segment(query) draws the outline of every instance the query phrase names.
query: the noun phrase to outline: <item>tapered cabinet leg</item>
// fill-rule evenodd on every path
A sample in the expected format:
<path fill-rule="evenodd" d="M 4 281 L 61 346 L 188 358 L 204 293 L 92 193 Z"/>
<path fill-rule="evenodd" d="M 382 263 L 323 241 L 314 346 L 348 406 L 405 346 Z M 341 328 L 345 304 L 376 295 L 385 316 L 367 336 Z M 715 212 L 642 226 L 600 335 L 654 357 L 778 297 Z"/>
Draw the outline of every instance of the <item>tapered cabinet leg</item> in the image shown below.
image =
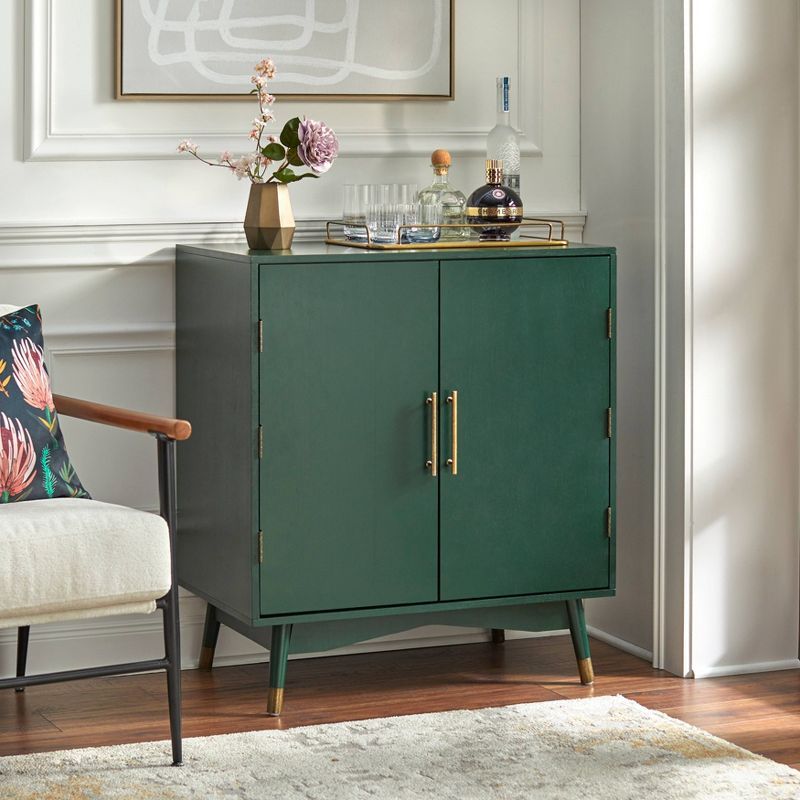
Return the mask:
<path fill-rule="evenodd" d="M 16 676 L 21 677 L 25 676 L 26 670 L 27 656 L 30 630 L 30 626 L 20 626 L 18 629 L 17 644 L 17 655 Z M 24 692 L 24 687 L 16 687 L 15 692 Z"/>
<path fill-rule="evenodd" d="M 572 641 L 577 662 L 581 684 L 590 685 L 594 682 L 594 675 L 586 626 L 584 609 L 582 599 L 566 601 Z"/>
<path fill-rule="evenodd" d="M 272 635 L 270 653 L 270 671 L 267 710 L 267 714 L 271 716 L 279 716 L 282 710 L 285 681 L 292 625 L 275 625 L 272 629 Z"/>
<path fill-rule="evenodd" d="M 217 644 L 220 627 L 220 623 L 216 616 L 216 609 L 212 604 L 207 604 L 202 643 L 199 662 L 199 669 L 208 671 L 212 670 L 215 651 Z"/>
<path fill-rule="evenodd" d="M 491 631 L 491 638 L 493 644 L 501 644 L 505 642 L 505 630 L 493 628 Z"/>

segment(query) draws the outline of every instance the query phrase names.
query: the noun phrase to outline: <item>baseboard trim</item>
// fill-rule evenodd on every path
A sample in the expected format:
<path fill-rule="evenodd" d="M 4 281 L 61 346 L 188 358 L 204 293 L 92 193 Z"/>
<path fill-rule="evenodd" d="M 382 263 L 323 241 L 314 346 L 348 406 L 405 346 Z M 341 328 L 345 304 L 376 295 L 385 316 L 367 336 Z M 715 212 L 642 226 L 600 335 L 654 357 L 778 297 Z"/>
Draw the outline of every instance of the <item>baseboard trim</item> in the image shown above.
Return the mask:
<path fill-rule="evenodd" d="M 159 653 L 163 646 L 161 613 L 148 615 L 80 620 L 32 627 L 31 633 L 31 672 L 93 666 L 99 662 L 134 661 L 144 652 Z M 291 658 L 310 658 L 480 643 L 491 640 L 490 630 L 481 628 L 462 628 L 443 626 L 425 626 L 421 627 L 323 652 L 299 654 Z M 182 669 L 197 668 L 205 613 L 205 604 L 200 598 L 181 592 L 181 634 L 184 644 L 182 656 Z M 224 628 L 214 663 L 220 666 L 244 665 L 269 661 L 269 653 L 257 644 Z M 0 629 L 0 673 L 7 672 L 13 667 L 16 644 L 16 629 Z M 569 635 L 567 630 L 524 632 L 510 630 L 506 632 L 507 640 Z"/>
<path fill-rule="evenodd" d="M 621 650 L 651 663 L 653 658 L 653 653 L 632 643 L 592 626 L 587 626 L 587 630 L 590 636 L 595 638 Z"/>
<path fill-rule="evenodd" d="M 289 660 L 294 660 L 409 650 L 415 649 L 485 643 L 491 640 L 491 632 L 487 629 L 470 629 L 466 632 L 454 630 L 451 634 L 436 633 L 406 637 L 403 633 L 357 643 L 327 651 L 293 654 L 289 655 Z M 255 650 L 242 653 L 226 653 L 218 651 L 214 658 L 214 667 L 237 666 L 269 662 L 269 652 L 254 643 L 250 645 Z M 569 629 L 535 632 L 506 631 L 506 640 L 560 636 L 569 636 Z M 182 657 L 182 669 L 194 669 L 198 667 L 199 654 L 183 652 Z M 199 629 L 203 623 L 195 623 Z"/>
<path fill-rule="evenodd" d="M 698 679 L 778 671 L 800 669 L 800 659 L 794 658 L 784 660 L 765 662 L 758 662 L 726 666 L 696 667 L 692 670 L 694 678 Z"/>

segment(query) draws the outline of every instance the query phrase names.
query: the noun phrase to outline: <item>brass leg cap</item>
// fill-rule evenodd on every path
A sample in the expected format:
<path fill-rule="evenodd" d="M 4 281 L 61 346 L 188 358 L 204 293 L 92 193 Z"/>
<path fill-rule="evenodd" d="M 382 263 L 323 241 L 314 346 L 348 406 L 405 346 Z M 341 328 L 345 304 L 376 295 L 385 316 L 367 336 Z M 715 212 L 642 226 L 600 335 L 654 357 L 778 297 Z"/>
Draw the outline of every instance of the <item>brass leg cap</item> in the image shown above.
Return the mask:
<path fill-rule="evenodd" d="M 282 711 L 284 695 L 284 689 L 270 687 L 268 692 L 267 705 L 267 714 L 271 716 L 279 716 Z"/>
<path fill-rule="evenodd" d="M 591 658 L 578 659 L 578 669 L 581 683 L 585 685 L 591 685 L 594 681 L 594 672 Z"/>
<path fill-rule="evenodd" d="M 213 648 L 204 645 L 201 649 L 198 668 L 205 671 L 211 671 L 213 664 L 214 654 L 215 652 Z"/>

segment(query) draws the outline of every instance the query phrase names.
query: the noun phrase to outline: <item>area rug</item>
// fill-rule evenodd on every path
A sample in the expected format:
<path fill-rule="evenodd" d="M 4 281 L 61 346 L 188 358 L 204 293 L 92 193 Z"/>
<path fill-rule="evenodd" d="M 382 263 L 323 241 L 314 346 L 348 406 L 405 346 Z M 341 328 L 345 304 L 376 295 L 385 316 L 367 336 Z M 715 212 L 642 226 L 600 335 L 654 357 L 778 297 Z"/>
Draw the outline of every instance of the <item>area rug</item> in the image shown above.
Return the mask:
<path fill-rule="evenodd" d="M 666 800 L 796 800 L 800 795 L 800 774 L 625 698 L 619 696 L 517 705 L 473 711 L 457 711 L 189 739 L 185 740 L 185 766 L 169 767 L 169 745 L 159 742 L 0 758 L 0 796 L 5 800 L 91 800 L 122 797 L 128 800 L 234 800 L 263 798 L 333 800 L 436 798 L 440 800 L 502 800 L 516 798 L 551 800 L 640 800 L 645 797 Z"/>

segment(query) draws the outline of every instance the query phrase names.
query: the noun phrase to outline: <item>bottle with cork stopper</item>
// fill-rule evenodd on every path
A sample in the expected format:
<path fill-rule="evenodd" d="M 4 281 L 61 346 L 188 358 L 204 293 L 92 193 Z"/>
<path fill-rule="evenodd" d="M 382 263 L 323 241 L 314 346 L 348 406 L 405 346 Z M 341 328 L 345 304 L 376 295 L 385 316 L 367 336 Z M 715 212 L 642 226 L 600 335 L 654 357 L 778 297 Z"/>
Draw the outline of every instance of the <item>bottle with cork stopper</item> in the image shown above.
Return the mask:
<path fill-rule="evenodd" d="M 450 225 L 459 226 L 465 222 L 466 198 L 464 194 L 449 183 L 448 174 L 452 161 L 450 153 L 443 149 L 436 149 L 431 156 L 431 162 L 434 172 L 434 179 L 432 184 L 419 192 L 418 201 L 421 206 L 439 205 L 440 211 L 440 217 L 443 225 L 441 229 L 440 240 L 445 241 L 461 240 L 469 237 L 469 227 L 446 227 Z"/>

